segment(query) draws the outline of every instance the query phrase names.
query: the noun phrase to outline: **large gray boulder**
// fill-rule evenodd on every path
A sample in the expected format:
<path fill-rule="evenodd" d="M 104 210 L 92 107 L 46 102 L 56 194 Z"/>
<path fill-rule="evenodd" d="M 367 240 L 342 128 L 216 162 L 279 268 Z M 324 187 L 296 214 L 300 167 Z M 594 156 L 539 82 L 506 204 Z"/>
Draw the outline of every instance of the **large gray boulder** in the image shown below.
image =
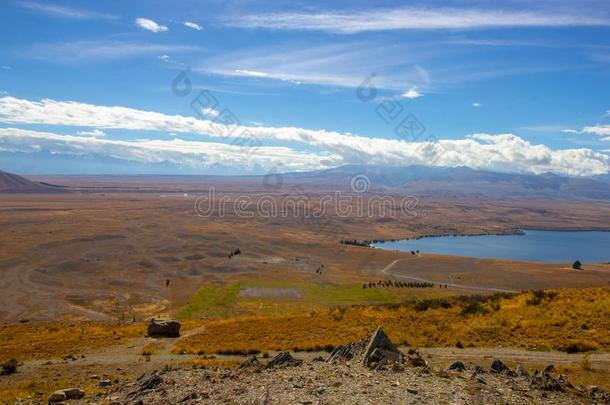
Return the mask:
<path fill-rule="evenodd" d="M 378 364 L 387 363 L 401 363 L 404 359 L 404 355 L 395 347 L 381 327 L 379 327 L 372 335 L 365 349 L 362 360 L 363 365 L 370 368 L 374 363 Z"/>
<path fill-rule="evenodd" d="M 151 319 L 148 328 L 148 336 L 158 338 L 167 337 L 171 338 L 180 336 L 180 330 L 181 324 L 176 320 L 159 320 Z"/>
<path fill-rule="evenodd" d="M 330 355 L 327 361 L 329 363 L 334 363 L 338 361 L 346 361 L 356 359 L 361 362 L 365 367 L 375 368 L 381 366 L 404 362 L 404 354 L 395 347 L 380 326 L 369 338 L 356 342 L 352 342 L 346 345 L 337 346 Z"/>

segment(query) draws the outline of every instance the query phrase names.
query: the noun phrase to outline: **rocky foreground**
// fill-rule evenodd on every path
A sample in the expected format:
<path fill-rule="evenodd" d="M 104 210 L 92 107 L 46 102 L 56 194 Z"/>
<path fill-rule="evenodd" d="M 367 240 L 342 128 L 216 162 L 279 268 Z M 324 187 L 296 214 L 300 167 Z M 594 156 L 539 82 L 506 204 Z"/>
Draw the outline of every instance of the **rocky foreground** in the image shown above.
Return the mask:
<path fill-rule="evenodd" d="M 396 349 L 382 330 L 378 329 L 370 338 L 337 347 L 327 359 L 320 357 L 306 363 L 287 352 L 283 352 L 268 361 L 253 357 L 235 369 L 176 368 L 166 367 L 149 374 L 140 376 L 136 381 L 110 388 L 107 393 L 87 397 L 77 391 L 56 392 L 49 398 L 49 402 L 77 401 L 83 403 L 130 404 L 224 403 L 239 404 L 416 404 L 426 403 L 477 404 L 567 404 L 610 403 L 610 395 L 596 387 L 574 387 L 563 375 L 555 373 L 552 365 L 543 370 L 529 372 L 521 367 L 512 370 L 499 360 L 493 360 L 488 369 L 456 362 L 446 369 L 432 369 L 417 350 L 411 350 L 406 354 Z"/>

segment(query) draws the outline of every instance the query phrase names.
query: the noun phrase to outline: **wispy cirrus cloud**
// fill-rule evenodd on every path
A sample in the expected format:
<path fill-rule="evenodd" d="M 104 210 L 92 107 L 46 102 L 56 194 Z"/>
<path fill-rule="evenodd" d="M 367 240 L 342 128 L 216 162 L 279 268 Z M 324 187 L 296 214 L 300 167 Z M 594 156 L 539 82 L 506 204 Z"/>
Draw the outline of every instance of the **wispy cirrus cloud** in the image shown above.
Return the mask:
<path fill-rule="evenodd" d="M 150 19 L 144 18 L 138 18 L 135 20 L 135 24 L 142 29 L 156 33 L 165 32 L 169 30 L 167 26 L 161 25 L 154 21 Z"/>
<path fill-rule="evenodd" d="M 125 58 L 131 58 L 149 55 L 158 55 L 167 52 L 172 52 L 176 53 L 197 50 L 198 48 L 194 46 L 178 44 L 160 44 L 137 41 L 101 40 L 94 41 L 57 42 L 36 44 L 24 50 L 20 50 L 19 55 L 30 59 L 43 60 L 59 64 L 93 63 L 103 61 Z"/>
<path fill-rule="evenodd" d="M 93 19 L 116 20 L 120 18 L 119 16 L 95 11 L 55 4 L 31 1 L 22 1 L 22 2 L 17 3 L 23 7 L 33 11 L 53 16 L 72 19 L 81 19 L 85 20 L 89 19 Z"/>
<path fill-rule="evenodd" d="M 610 19 L 606 13 L 585 12 L 581 10 L 558 11 L 539 9 L 524 10 L 487 8 L 416 7 L 399 7 L 395 8 L 317 12 L 286 12 L 240 15 L 226 18 L 224 23 L 230 26 L 245 28 L 260 28 L 278 30 L 298 30 L 321 31 L 344 34 L 352 34 L 370 31 L 455 29 L 476 29 L 518 27 L 554 27 L 577 26 L 610 26 Z"/>
<path fill-rule="evenodd" d="M 298 45 L 291 44 L 283 46 L 263 47 L 226 53 L 206 59 L 206 61 L 194 70 L 202 73 L 226 76 L 261 78 L 288 82 L 332 86 L 358 87 L 371 72 L 376 72 L 375 86 L 382 88 L 393 89 L 399 91 L 409 87 L 427 88 L 431 82 L 427 70 L 415 62 L 414 52 L 410 52 L 402 46 L 385 48 L 369 42 L 355 42 L 346 44 Z M 428 53 L 422 56 L 423 51 L 417 54 L 422 60 Z"/>
<path fill-rule="evenodd" d="M 186 116 L 172 115 L 117 106 L 100 106 L 84 103 L 49 100 L 33 101 L 3 96 L 0 100 L 0 122 L 15 124 L 41 124 L 63 126 L 79 126 L 102 129 L 141 130 L 196 134 L 223 139 L 223 134 L 244 133 L 259 140 L 317 149 L 320 156 L 332 156 L 332 165 L 349 163 L 393 165 L 418 165 L 452 167 L 465 166 L 477 169 L 527 173 L 538 173 L 551 172 L 565 175 L 582 176 L 608 173 L 610 166 L 610 156 L 587 149 L 564 149 L 556 150 L 544 145 L 535 145 L 513 134 L 476 134 L 461 140 L 441 140 L 437 142 L 408 142 L 394 139 L 372 138 L 346 133 L 290 127 L 240 126 L 226 126 L 210 120 L 202 120 Z M 285 155 L 286 162 L 293 156 Z"/>

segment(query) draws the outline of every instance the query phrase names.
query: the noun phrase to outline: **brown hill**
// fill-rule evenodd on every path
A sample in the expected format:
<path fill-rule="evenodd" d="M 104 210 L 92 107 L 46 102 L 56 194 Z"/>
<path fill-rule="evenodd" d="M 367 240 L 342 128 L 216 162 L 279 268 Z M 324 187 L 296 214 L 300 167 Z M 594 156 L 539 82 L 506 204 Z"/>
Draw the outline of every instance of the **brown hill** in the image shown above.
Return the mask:
<path fill-rule="evenodd" d="M 39 192 L 57 192 L 66 191 L 65 187 L 41 182 L 37 182 L 29 180 L 21 176 L 1 171 L 0 172 L 0 193 Z"/>

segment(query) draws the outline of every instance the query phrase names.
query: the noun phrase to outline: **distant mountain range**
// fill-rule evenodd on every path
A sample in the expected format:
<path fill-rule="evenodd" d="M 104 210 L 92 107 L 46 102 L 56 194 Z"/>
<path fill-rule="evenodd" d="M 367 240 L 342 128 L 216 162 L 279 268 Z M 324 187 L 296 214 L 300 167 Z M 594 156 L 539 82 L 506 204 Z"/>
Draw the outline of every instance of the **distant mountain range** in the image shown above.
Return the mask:
<path fill-rule="evenodd" d="M 240 184 L 248 185 L 248 191 L 265 187 L 270 182 L 281 182 L 283 186 L 274 188 L 275 191 L 290 190 L 285 186 L 300 185 L 305 189 L 350 191 L 355 186 L 361 191 L 395 193 L 452 198 L 468 197 L 498 199 L 554 199 L 577 200 L 603 200 L 610 201 L 610 175 L 591 177 L 566 177 L 553 174 L 518 174 L 491 172 L 471 169 L 466 167 L 446 168 L 419 166 L 396 167 L 392 166 L 357 165 L 345 165 L 335 168 L 317 171 L 274 174 L 268 177 L 259 175 L 249 176 L 185 176 L 177 175 L 161 176 L 153 175 L 133 176 L 91 176 L 88 181 L 85 177 L 80 183 L 91 183 L 87 190 L 92 191 L 97 188 L 92 179 L 106 179 L 104 184 L 118 191 L 134 187 L 137 183 L 145 184 L 150 191 L 170 186 L 173 191 L 181 190 L 194 192 L 213 184 Z M 0 192 L 43 192 L 66 191 L 69 187 L 57 186 L 42 181 L 36 182 L 17 175 L 0 172 Z M 55 183 L 62 184 L 69 176 L 35 177 Z M 74 184 L 73 180 L 64 182 L 68 184 Z"/>
<path fill-rule="evenodd" d="M 16 193 L 23 192 L 27 193 L 38 192 L 46 193 L 53 192 L 59 192 L 66 191 L 65 187 L 53 185 L 48 183 L 31 181 L 21 176 L 1 171 L 0 172 L 0 192 L 5 192 Z"/>
<path fill-rule="evenodd" d="M 311 184 L 331 184 L 349 186 L 356 176 L 366 176 L 370 190 L 395 189 L 419 195 L 427 195 L 451 197 L 528 198 L 583 199 L 610 200 L 610 176 L 606 175 L 595 177 L 566 177 L 553 174 L 516 174 L 481 171 L 465 167 L 445 168 L 418 166 L 397 167 L 379 166 L 346 165 L 335 168 L 303 173 L 292 173 L 283 175 L 285 180 Z"/>

